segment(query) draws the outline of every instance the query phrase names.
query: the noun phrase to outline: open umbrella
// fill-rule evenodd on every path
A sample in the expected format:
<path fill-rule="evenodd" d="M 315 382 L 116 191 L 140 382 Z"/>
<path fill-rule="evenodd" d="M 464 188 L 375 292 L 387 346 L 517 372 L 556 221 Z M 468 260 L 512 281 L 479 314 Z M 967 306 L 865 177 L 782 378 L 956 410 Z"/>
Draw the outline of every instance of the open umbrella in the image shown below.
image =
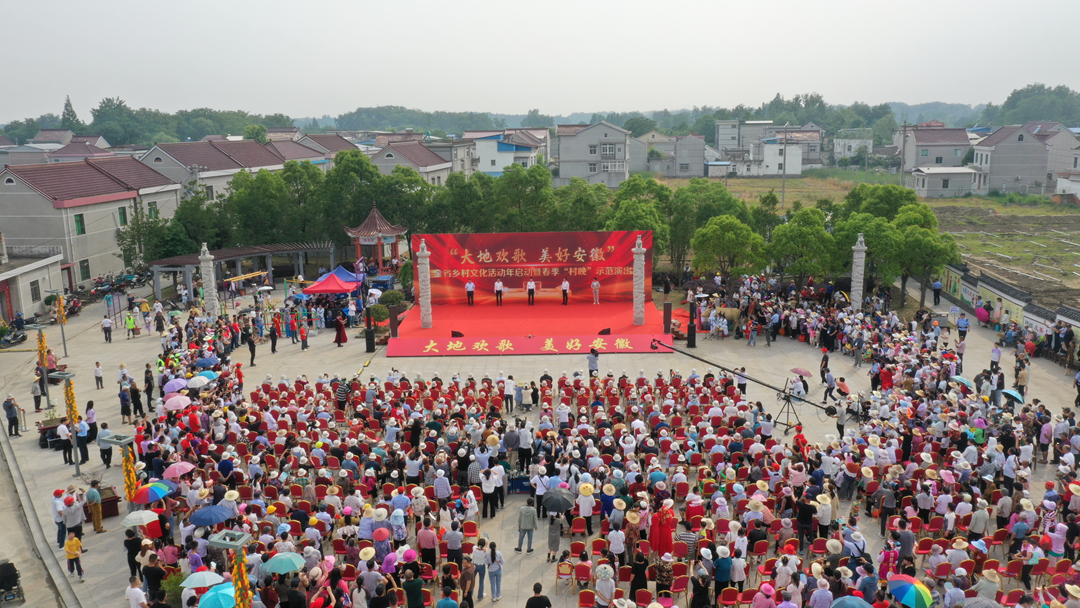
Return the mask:
<path fill-rule="evenodd" d="M 174 317 L 181 316 L 183 312 L 179 311 L 170 311 L 167 316 Z"/>
<path fill-rule="evenodd" d="M 133 502 L 140 504 L 149 504 L 162 499 L 177 489 L 176 483 L 165 480 L 157 480 L 141 486 L 136 490 Z"/>
<path fill-rule="evenodd" d="M 134 527 L 147 525 L 150 523 L 158 520 L 158 515 L 152 511 L 144 510 L 138 510 L 127 515 L 121 522 L 124 527 Z"/>
<path fill-rule="evenodd" d="M 216 380 L 219 376 L 219 374 L 213 371 L 209 370 L 204 370 L 196 375 L 200 377 L 205 377 L 211 381 Z"/>
<path fill-rule="evenodd" d="M 272 291 L 274 288 L 270 286 L 265 286 L 258 288 L 258 291 Z"/>
<path fill-rule="evenodd" d="M 193 388 L 198 389 L 203 387 L 210 383 L 210 379 L 203 376 L 196 376 L 188 380 L 187 388 Z"/>
<path fill-rule="evenodd" d="M 196 366 L 200 368 L 208 368 L 213 367 L 219 364 L 219 359 L 216 357 L 206 357 L 208 358 L 203 358 L 196 361 Z"/>
<path fill-rule="evenodd" d="M 902 604 L 911 608 L 928 608 L 934 603 L 929 590 L 925 585 L 915 578 L 907 575 L 893 575 L 888 581 L 889 592 Z"/>
<path fill-rule="evenodd" d="M 145 298 L 138 298 L 134 300 L 134 303 L 146 303 L 148 300 Z"/>
<path fill-rule="evenodd" d="M 201 508 L 193 512 L 190 516 L 190 521 L 193 525 L 200 526 L 212 526 L 226 521 L 234 516 L 232 510 L 226 507 L 215 505 Z"/>
<path fill-rule="evenodd" d="M 167 479 L 175 479 L 188 472 L 194 470 L 195 466 L 188 462 L 178 462 L 165 469 L 163 476 Z"/>
<path fill-rule="evenodd" d="M 830 608 L 870 608 L 873 606 L 863 599 L 855 596 L 845 596 L 836 600 L 832 603 Z"/>
<path fill-rule="evenodd" d="M 165 402 L 174 397 L 181 396 L 181 393 L 177 392 L 169 392 L 171 393 L 166 393 L 163 399 L 164 399 Z M 186 380 L 185 382 L 185 387 L 186 385 Z"/>
<path fill-rule="evenodd" d="M 571 508 L 576 500 L 574 494 L 567 489 L 561 488 L 554 488 L 545 493 L 542 503 L 549 511 L 559 512 L 563 512 Z"/>
<path fill-rule="evenodd" d="M 383 291 L 379 289 L 373 288 L 369 290 L 369 296 L 374 293 L 376 300 L 383 294 Z"/>
<path fill-rule="evenodd" d="M 236 605 L 234 588 L 233 583 L 223 583 L 213 587 L 199 599 L 199 608 L 232 608 Z"/>
<path fill-rule="evenodd" d="M 809 371 L 802 368 L 791 368 L 790 373 L 805 377 L 811 377 L 814 375 Z"/>
<path fill-rule="evenodd" d="M 956 382 L 962 384 L 972 390 L 976 390 L 974 383 L 970 380 L 962 376 L 957 375 L 950 377 L 950 381 Z"/>
<path fill-rule="evenodd" d="M 297 293 L 292 296 L 294 299 L 299 300 L 306 301 L 311 299 L 311 295 L 301 293 Z"/>
<path fill-rule="evenodd" d="M 164 388 L 166 393 L 171 393 L 179 391 L 187 387 L 187 380 L 182 378 L 178 378 L 167 382 Z"/>
<path fill-rule="evenodd" d="M 184 588 L 188 588 L 211 587 L 219 584 L 224 581 L 223 577 L 216 573 L 211 571 L 202 571 L 191 574 L 179 585 Z"/>
<path fill-rule="evenodd" d="M 1008 390 L 1003 390 L 1002 394 L 1020 403 L 1024 403 L 1024 397 L 1019 392 L 1015 390 L 1010 389 Z"/>
<path fill-rule="evenodd" d="M 191 404 L 191 399 L 182 395 L 178 395 L 165 401 L 164 407 L 168 411 L 180 410 Z"/>
<path fill-rule="evenodd" d="M 275 574 L 285 574 L 302 569 L 305 565 L 305 560 L 300 554 L 288 552 L 290 553 L 279 553 L 265 563 L 260 568 L 261 571 Z"/>

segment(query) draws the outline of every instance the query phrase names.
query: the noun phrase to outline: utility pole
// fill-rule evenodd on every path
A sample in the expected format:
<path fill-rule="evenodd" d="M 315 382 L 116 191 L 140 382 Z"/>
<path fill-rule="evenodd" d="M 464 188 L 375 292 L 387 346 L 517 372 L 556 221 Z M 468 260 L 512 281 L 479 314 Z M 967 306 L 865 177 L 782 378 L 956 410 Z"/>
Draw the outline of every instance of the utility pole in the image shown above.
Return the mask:
<path fill-rule="evenodd" d="M 907 130 L 906 119 L 902 126 L 902 144 L 901 165 L 899 169 L 900 179 L 900 185 L 905 187 L 904 178 L 904 170 L 906 162 L 906 152 Z"/>

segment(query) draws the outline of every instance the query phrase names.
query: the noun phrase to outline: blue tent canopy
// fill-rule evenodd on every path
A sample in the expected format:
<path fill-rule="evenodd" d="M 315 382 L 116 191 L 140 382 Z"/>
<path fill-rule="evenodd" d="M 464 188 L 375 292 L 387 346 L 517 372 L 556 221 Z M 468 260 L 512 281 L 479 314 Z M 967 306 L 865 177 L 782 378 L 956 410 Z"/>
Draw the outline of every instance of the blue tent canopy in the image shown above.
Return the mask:
<path fill-rule="evenodd" d="M 336 269 L 329 273 L 323 275 L 319 278 L 320 282 L 331 274 L 335 275 L 344 282 L 350 282 L 354 283 L 362 280 L 362 277 L 344 268 L 343 266 L 339 265 Z"/>

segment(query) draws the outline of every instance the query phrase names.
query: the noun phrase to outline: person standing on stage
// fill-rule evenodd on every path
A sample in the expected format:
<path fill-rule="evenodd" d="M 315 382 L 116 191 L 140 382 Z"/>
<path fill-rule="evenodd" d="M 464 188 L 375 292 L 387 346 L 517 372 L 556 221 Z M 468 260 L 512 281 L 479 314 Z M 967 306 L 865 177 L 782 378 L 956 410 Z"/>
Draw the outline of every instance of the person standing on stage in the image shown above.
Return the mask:
<path fill-rule="evenodd" d="M 496 298 L 496 305 L 501 307 L 503 292 L 504 288 L 501 279 L 497 279 L 495 283 L 494 287 Z"/>
<path fill-rule="evenodd" d="M 467 295 L 467 301 L 469 306 L 473 306 L 474 302 L 474 297 L 475 285 L 471 279 L 466 282 L 465 288 Z"/>
<path fill-rule="evenodd" d="M 342 347 L 348 341 L 346 329 L 348 326 L 348 320 L 344 312 L 340 312 L 334 320 L 336 330 L 334 342 L 336 343 L 338 347 Z"/>
<path fill-rule="evenodd" d="M 528 304 L 530 306 L 534 305 L 535 301 L 535 295 L 536 285 L 533 279 L 530 279 L 527 284 Z"/>
<path fill-rule="evenodd" d="M 592 291 L 593 293 L 594 305 L 599 305 L 599 301 L 600 283 L 595 276 L 591 284 Z"/>
<path fill-rule="evenodd" d="M 564 278 L 562 284 L 562 305 L 568 305 L 568 297 L 570 286 L 568 279 Z"/>

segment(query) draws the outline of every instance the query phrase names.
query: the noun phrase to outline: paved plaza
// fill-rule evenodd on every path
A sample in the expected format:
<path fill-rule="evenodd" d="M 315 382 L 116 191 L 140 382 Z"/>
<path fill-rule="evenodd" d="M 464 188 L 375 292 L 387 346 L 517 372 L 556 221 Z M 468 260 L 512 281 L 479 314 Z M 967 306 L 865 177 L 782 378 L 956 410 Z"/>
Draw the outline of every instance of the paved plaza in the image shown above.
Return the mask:
<path fill-rule="evenodd" d="M 364 352 L 364 340 L 355 330 L 344 348 L 334 348 L 332 330 L 310 338 L 311 349 L 303 353 L 287 339 L 278 340 L 279 352 L 271 356 L 268 344 L 259 345 L 255 368 L 247 368 L 247 349 L 235 351 L 244 363 L 248 388 L 270 374 L 276 379 L 283 374 L 291 379 L 305 373 L 312 382 L 322 373 L 349 375 L 361 370 L 365 380 L 370 373 L 383 378 L 392 366 L 412 378 L 439 376 L 446 379 L 456 372 L 480 377 L 505 373 L 520 381 L 537 380 L 546 369 L 553 377 L 587 368 L 583 355 L 385 358 L 383 346 L 373 355 Z M 131 341 L 118 334 L 106 345 L 98 328 L 104 305 L 90 305 L 66 327 L 69 356 L 60 361 L 76 374 L 75 389 L 81 411 L 89 399 L 95 400 L 99 423 L 106 421 L 115 432 L 130 431 L 121 425 L 115 373 L 121 363 L 139 371 L 159 353 L 159 338 L 145 334 Z M 33 503 L 25 505 L 27 515 L 38 520 L 46 541 L 55 539 L 55 528 L 50 510 L 51 491 L 82 481 L 73 480 L 74 467 L 62 465 L 61 453 L 39 449 L 34 424 L 45 416 L 34 412 L 30 389 L 35 356 L 34 352 L 0 352 L 0 392 L 14 394 L 27 412 L 28 431 L 20 438 L 3 438 L 11 447 Z M 554 564 L 546 563 L 546 528 L 542 523 L 535 540 L 536 553 L 529 555 L 515 553 L 517 510 L 525 502 L 525 495 L 511 495 L 496 519 L 481 522 L 481 531 L 498 544 L 506 559 L 503 596 L 509 606 L 523 606 L 534 582 L 541 581 L 556 607 L 577 606 L 576 596 L 563 590 L 556 596 Z M 817 370 L 821 352 L 815 348 L 783 337 L 769 348 L 761 338 L 753 348 L 741 340 L 703 340 L 700 335 L 694 354 L 729 367 L 745 367 L 749 376 L 783 387 L 794 367 Z M 106 534 L 94 534 L 89 524 L 84 538 L 86 583 L 56 581 L 60 588 L 70 584 L 82 607 L 121 606 L 128 575 L 120 517 L 105 520 Z M 642 370 L 651 378 L 659 371 L 680 370 L 685 377 L 692 368 L 703 374 L 709 365 L 678 354 L 647 353 L 600 356 L 600 371 L 633 376 Z M 1032 370 L 1030 395 L 1044 401 L 1054 413 L 1072 404 L 1075 397 L 1071 374 L 1049 360 L 1037 359 Z M 26 563 L 31 559 L 30 547 L 19 547 L 29 539 L 6 533 L 0 541 L 0 556 L 22 555 L 23 583 L 34 596 L 26 605 L 49 606 L 53 596 L 41 578 L 45 572 Z M 966 376 L 970 377 L 988 363 L 993 334 L 981 327 L 968 334 Z M 820 410 L 806 405 L 796 408 L 810 441 L 822 441 L 826 433 L 836 433 L 835 424 Z M 868 366 L 853 370 L 853 360 L 836 353 L 831 356 L 834 375 L 846 377 L 855 391 L 869 391 Z M 82 470 L 101 474 L 104 485 L 124 489 L 120 466 L 104 471 L 95 445 L 90 447 L 90 461 Z M 779 410 L 774 391 L 750 383 L 747 398 L 762 402 L 773 415 Z M 1042 496 L 1042 480 L 1050 478 L 1044 465 L 1035 470 L 1032 486 L 1033 498 Z M 48 343 L 59 356 L 63 353 L 59 326 L 47 329 Z M 879 547 L 875 521 L 861 523 L 875 554 Z M 94 389 L 93 368 L 98 360 L 105 370 L 105 389 Z M 46 543 L 44 559 L 64 560 L 52 541 Z M 818 401 L 822 393 L 814 377 L 809 398 Z M 53 396 L 63 409 L 62 390 L 52 386 Z M 12 506 L 4 511 L 10 517 L 18 517 L 18 509 Z M 1011 356 L 1001 362 L 1011 369 Z M 845 514 L 849 506 L 846 502 L 840 511 Z M 479 605 L 491 602 L 489 594 Z M 34 335 L 25 344 L 34 346 Z"/>

